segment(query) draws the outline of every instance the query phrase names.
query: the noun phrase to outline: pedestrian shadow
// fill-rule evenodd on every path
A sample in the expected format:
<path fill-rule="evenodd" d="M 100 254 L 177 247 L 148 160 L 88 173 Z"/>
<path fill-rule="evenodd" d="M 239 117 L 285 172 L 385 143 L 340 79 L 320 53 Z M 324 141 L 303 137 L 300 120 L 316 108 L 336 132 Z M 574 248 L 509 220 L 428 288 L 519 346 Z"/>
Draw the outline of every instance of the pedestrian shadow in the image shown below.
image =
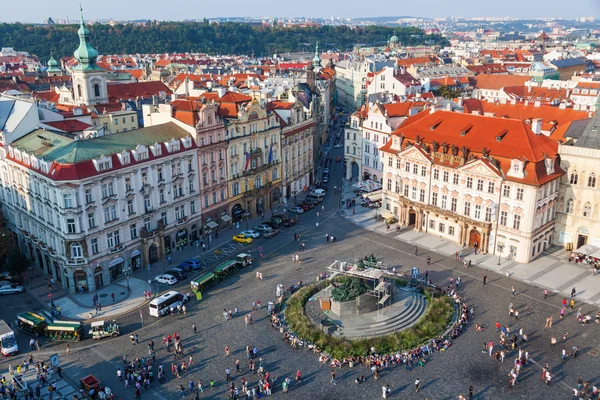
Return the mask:
<path fill-rule="evenodd" d="M 485 398 L 485 394 L 494 386 L 491 385 L 489 385 L 480 391 L 475 394 L 474 393 L 473 399 L 476 399 Z"/>
<path fill-rule="evenodd" d="M 402 393 L 404 390 L 408 389 L 409 385 L 410 384 L 406 384 L 397 388 L 392 389 L 390 393 L 390 396 L 394 396 L 393 395 Z"/>
<path fill-rule="evenodd" d="M 435 379 L 429 381 L 425 383 L 426 384 L 421 387 L 421 390 L 423 390 L 428 387 L 432 385 L 436 382 L 440 380 L 439 378 L 435 378 Z"/>

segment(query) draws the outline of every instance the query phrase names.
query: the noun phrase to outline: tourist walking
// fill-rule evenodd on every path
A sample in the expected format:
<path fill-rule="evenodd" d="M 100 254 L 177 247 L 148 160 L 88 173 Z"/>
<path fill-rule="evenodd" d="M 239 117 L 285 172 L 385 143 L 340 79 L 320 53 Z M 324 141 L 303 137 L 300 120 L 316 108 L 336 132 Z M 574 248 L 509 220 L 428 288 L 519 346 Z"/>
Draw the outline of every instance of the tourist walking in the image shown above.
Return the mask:
<path fill-rule="evenodd" d="M 415 392 L 418 393 L 420 389 L 420 381 L 418 377 L 415 381 Z"/>
<path fill-rule="evenodd" d="M 544 289 L 544 300 L 546 300 L 548 296 L 549 292 L 548 289 Z"/>

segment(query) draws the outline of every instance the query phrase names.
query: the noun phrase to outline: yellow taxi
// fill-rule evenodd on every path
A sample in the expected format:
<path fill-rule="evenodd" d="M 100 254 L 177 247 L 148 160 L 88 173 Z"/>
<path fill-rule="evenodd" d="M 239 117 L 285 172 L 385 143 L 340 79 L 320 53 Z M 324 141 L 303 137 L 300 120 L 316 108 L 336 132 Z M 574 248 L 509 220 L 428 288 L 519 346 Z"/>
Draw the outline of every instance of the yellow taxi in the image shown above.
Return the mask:
<path fill-rule="evenodd" d="M 249 244 L 253 243 L 253 238 L 250 237 L 243 234 L 238 234 L 233 236 L 233 239 L 235 242 Z"/>

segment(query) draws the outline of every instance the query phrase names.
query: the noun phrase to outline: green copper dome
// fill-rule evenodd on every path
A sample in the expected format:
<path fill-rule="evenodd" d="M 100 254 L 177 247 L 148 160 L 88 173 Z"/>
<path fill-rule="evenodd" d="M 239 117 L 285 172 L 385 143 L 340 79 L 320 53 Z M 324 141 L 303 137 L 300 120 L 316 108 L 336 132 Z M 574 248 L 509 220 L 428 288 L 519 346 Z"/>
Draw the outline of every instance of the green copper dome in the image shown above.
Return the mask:
<path fill-rule="evenodd" d="M 97 50 L 92 47 L 89 41 L 90 32 L 86 27 L 83 19 L 83 15 L 81 13 L 81 20 L 80 27 L 78 31 L 78 35 L 80 40 L 79 47 L 74 51 L 74 56 L 78 61 L 78 65 L 73 69 L 80 70 L 97 70 L 101 68 L 96 65 L 98 54 Z"/>
<path fill-rule="evenodd" d="M 56 60 L 54 58 L 51 52 L 51 56 L 48 62 L 47 67 L 48 65 L 47 72 L 51 73 L 55 73 L 62 72 L 59 66 L 59 62 Z"/>

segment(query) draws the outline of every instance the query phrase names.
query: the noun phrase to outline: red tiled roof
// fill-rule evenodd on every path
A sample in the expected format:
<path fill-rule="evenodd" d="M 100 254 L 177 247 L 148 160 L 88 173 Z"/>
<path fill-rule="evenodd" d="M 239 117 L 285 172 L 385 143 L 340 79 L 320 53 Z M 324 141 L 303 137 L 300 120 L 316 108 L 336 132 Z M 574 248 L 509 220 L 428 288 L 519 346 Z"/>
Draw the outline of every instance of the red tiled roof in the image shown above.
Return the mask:
<path fill-rule="evenodd" d="M 128 100 L 132 100 L 138 98 L 147 98 L 153 95 L 159 95 L 161 91 L 166 95 L 170 95 L 172 92 L 162 81 L 149 81 L 148 82 L 118 83 L 107 85 L 108 96 L 111 101 L 120 101 L 121 99 Z"/>
<path fill-rule="evenodd" d="M 75 119 L 71 120 L 54 121 L 44 122 L 44 124 L 48 125 L 62 131 L 69 133 L 77 132 L 81 132 L 93 126 L 78 120 Z"/>
<path fill-rule="evenodd" d="M 252 97 L 243 94 L 232 92 L 226 92 L 222 97 L 218 99 L 219 105 L 218 115 L 224 117 L 228 117 L 232 118 L 237 117 L 238 111 L 238 107 L 242 104 L 247 102 L 252 101 Z"/>
<path fill-rule="evenodd" d="M 546 176 L 543 164 L 546 157 L 553 157 L 557 154 L 558 148 L 557 142 L 543 135 L 536 135 L 524 121 L 513 119 L 481 116 L 445 111 L 440 111 L 433 113 L 423 112 L 407 119 L 393 134 L 403 136 L 405 140 L 415 143 L 418 136 L 423 142 L 430 144 L 434 141 L 457 145 L 460 149 L 465 145 L 471 155 L 481 156 L 485 148 L 492 157 L 498 159 L 502 170 L 507 173 L 512 159 L 523 159 L 527 161 L 525 178 L 520 179 L 509 177 L 507 179 L 534 185 L 538 185 L 562 175 L 562 171 L 558 165 L 554 166 L 557 172 L 551 176 Z M 393 141 L 391 140 L 380 149 L 385 152 L 396 152 L 391 149 Z M 503 137 L 499 142 L 496 137 Z"/>
<path fill-rule="evenodd" d="M 514 86 L 523 86 L 525 82 L 529 81 L 531 78 L 527 76 L 510 75 L 488 74 L 480 74 L 475 77 L 475 83 L 476 87 L 480 89 L 495 90 L 500 90 L 498 89 Z"/>
<path fill-rule="evenodd" d="M 44 91 L 42 92 L 33 92 L 32 95 L 36 98 L 42 100 L 49 101 L 47 102 L 57 103 L 60 97 L 60 94 L 54 91 Z"/>

